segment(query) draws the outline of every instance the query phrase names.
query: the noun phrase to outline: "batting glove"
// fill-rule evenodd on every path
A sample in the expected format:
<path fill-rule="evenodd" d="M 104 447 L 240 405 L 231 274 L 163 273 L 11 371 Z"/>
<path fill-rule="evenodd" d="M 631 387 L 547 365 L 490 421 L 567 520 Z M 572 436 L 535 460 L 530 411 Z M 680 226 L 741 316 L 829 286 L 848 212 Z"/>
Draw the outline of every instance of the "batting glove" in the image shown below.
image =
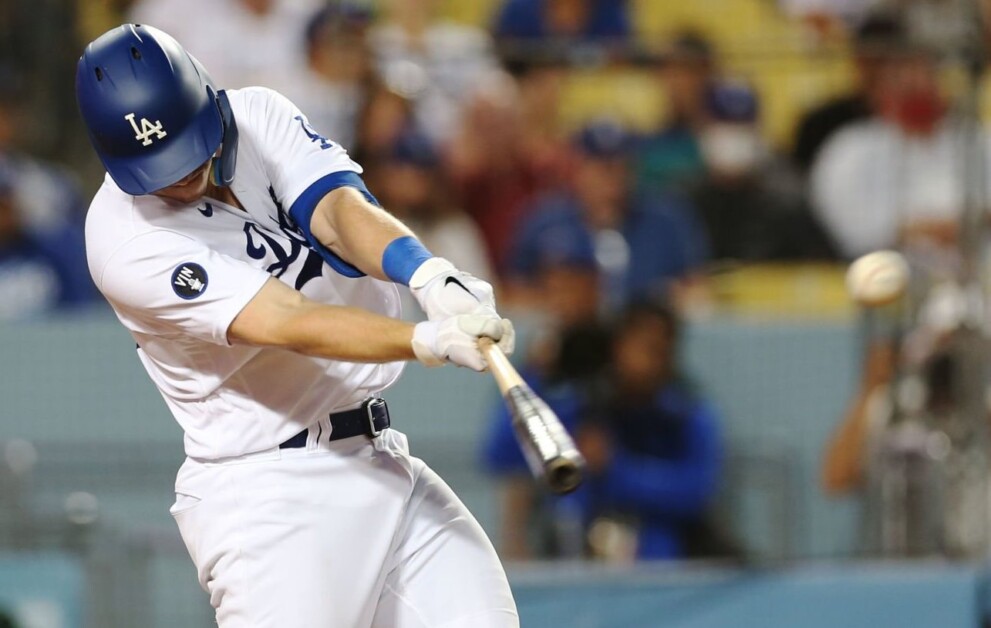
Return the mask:
<path fill-rule="evenodd" d="M 444 319 L 463 314 L 487 313 L 496 316 L 495 304 L 492 285 L 458 269 L 446 259 L 434 257 L 421 264 L 410 279 L 409 288 L 430 321 Z"/>
<path fill-rule="evenodd" d="M 418 360 L 428 366 L 439 366 L 447 362 L 470 368 L 476 371 L 484 371 L 487 367 L 487 363 L 478 347 L 478 338 L 487 337 L 497 342 L 501 348 L 508 328 L 510 337 L 514 336 L 511 321 L 486 314 L 465 314 L 438 321 L 425 321 L 417 324 L 414 328 L 412 347 Z"/>

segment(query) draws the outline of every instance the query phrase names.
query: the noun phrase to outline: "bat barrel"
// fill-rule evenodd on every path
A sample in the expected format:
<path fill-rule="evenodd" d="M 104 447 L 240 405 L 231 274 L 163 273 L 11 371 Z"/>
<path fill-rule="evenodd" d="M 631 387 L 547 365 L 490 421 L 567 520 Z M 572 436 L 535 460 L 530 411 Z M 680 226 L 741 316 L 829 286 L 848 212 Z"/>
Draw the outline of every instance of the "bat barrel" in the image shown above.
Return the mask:
<path fill-rule="evenodd" d="M 551 491 L 560 494 L 571 492 L 581 483 L 583 476 L 584 460 L 567 431 L 550 407 L 528 386 L 498 347 L 487 339 L 481 339 L 478 346 L 485 356 L 511 413 L 513 427 L 525 458 L 533 474 L 542 479 Z"/>
<path fill-rule="evenodd" d="M 513 425 L 525 457 L 534 475 L 541 477 L 552 491 L 559 494 L 571 492 L 581 483 L 584 460 L 567 431 L 553 412 L 527 385 L 523 384 L 512 388 L 507 392 L 506 400 L 513 416 Z"/>

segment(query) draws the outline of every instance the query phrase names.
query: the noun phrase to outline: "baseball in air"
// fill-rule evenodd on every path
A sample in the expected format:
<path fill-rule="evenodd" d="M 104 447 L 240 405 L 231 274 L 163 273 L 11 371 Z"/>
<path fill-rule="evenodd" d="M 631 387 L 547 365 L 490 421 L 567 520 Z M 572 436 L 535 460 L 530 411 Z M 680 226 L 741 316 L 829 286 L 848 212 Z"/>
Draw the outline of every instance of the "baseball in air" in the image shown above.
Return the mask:
<path fill-rule="evenodd" d="M 846 275 L 846 287 L 852 299 L 862 305 L 870 307 L 882 306 L 893 302 L 904 294 L 909 280 L 909 267 L 904 257 L 898 251 L 882 250 L 867 254 L 855 260 L 850 266 Z"/>

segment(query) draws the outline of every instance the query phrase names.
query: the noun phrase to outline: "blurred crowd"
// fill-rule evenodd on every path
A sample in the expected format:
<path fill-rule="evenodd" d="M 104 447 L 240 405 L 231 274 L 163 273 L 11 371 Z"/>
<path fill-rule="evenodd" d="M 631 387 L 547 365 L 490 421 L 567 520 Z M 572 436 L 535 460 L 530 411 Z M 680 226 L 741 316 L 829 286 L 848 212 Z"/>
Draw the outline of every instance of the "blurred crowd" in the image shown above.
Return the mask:
<path fill-rule="evenodd" d="M 42 53 L 45 38 L 25 35 L 45 32 L 75 52 L 87 41 L 124 20 L 153 25 L 175 36 L 225 88 L 262 85 L 279 90 L 301 107 L 314 131 L 342 145 L 364 167 L 367 184 L 384 206 L 410 225 L 430 250 L 496 285 L 502 307 L 529 321 L 530 339 L 522 359 L 526 377 L 572 428 L 589 463 L 590 482 L 568 498 L 549 498 L 531 484 L 504 417 L 494 416 L 483 454 L 487 470 L 503 479 L 505 524 L 502 550 L 510 557 L 594 555 L 609 559 L 733 556 L 740 552 L 712 523 L 708 512 L 718 491 L 724 453 L 718 415 L 678 364 L 679 321 L 717 310 L 710 277 L 725 268 L 753 264 L 839 263 L 880 247 L 953 247 L 970 192 L 963 185 L 959 137 L 975 130 L 941 77 L 942 50 L 914 31 L 906 10 L 881 8 L 814 14 L 813 25 L 848 49 L 854 76 L 849 92 L 813 105 L 797 122 L 789 145 L 768 138 L 764 99 L 752 78 L 728 71 L 723 54 L 704 29 L 673 26 L 664 40 L 644 42 L 635 27 L 637 5 L 620 0 L 505 0 L 493 3 L 489 22 L 475 25 L 445 19 L 433 0 L 134 0 L 31 3 L 15 0 L 0 10 L 0 75 L 0 313 L 0 320 L 19 320 L 99 301 L 87 273 L 80 235 L 88 194 L 99 180 L 70 107 L 73 58 Z M 664 114 L 647 129 L 607 107 L 575 123 L 563 116 L 568 78 L 588 69 L 634 71 L 662 96 Z M 790 15 L 797 3 L 782 3 L 779 12 Z"/>

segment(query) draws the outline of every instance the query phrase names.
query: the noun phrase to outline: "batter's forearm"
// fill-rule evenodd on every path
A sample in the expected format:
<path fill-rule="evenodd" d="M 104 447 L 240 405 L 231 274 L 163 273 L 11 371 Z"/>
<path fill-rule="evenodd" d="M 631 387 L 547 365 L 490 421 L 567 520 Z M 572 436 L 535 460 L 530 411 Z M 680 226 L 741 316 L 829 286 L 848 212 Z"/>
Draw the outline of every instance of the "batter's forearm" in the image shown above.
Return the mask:
<path fill-rule="evenodd" d="M 331 191 L 318 203 L 311 220 L 311 232 L 318 241 L 366 274 L 379 279 L 390 280 L 382 266 L 383 254 L 388 245 L 399 238 L 413 235 L 410 229 L 386 211 L 370 203 L 355 188 L 343 187 Z"/>
<path fill-rule="evenodd" d="M 356 308 L 321 305 L 315 304 L 297 313 L 285 334 L 285 348 L 303 354 L 319 357 L 356 362 L 377 363 L 415 359 L 412 346 L 413 324 L 379 315 Z"/>
<path fill-rule="evenodd" d="M 337 360 L 376 363 L 413 359 L 412 337 L 414 326 L 410 323 L 379 315 L 362 309 L 321 304 L 309 299 L 274 278 L 268 280 L 257 294 L 236 317 L 228 329 L 228 338 L 232 343 L 281 348 L 303 354 Z"/>

